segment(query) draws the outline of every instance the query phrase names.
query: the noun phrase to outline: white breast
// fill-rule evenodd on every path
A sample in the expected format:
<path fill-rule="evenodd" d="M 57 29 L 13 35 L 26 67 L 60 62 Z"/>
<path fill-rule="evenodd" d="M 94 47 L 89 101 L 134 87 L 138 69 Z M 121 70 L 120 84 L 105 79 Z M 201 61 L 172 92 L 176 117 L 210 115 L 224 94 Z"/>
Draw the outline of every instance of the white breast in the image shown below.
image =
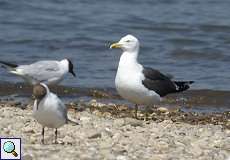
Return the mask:
<path fill-rule="evenodd" d="M 37 100 L 35 101 L 33 111 L 33 115 L 36 120 L 42 125 L 46 127 L 53 128 L 58 128 L 66 123 L 66 108 L 64 108 L 65 106 L 59 100 L 57 96 L 51 93 L 50 93 L 44 97 L 42 101 L 40 101 L 38 108 L 37 105 Z"/>
<path fill-rule="evenodd" d="M 156 92 L 148 90 L 142 83 L 142 81 L 144 78 L 144 76 L 142 72 L 143 68 L 136 60 L 129 57 L 129 55 L 125 55 L 124 52 L 122 56 L 121 56 L 119 64 L 115 81 L 116 88 L 118 92 L 123 98 L 128 100 L 136 104 L 151 105 L 153 105 L 159 103 L 161 99 L 159 95 Z"/>

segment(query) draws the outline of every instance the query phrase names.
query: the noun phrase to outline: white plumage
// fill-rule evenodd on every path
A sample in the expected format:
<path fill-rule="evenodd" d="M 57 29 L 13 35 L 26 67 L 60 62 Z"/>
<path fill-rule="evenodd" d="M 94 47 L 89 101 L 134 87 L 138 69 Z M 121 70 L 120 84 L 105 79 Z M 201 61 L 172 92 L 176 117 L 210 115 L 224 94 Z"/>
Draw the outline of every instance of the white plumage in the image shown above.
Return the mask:
<path fill-rule="evenodd" d="M 55 132 L 55 143 L 57 143 L 57 127 L 58 128 L 69 122 L 76 124 L 78 124 L 79 123 L 75 122 L 72 121 L 67 118 L 67 109 L 65 105 L 58 97 L 58 96 L 51 92 L 50 92 L 48 87 L 44 83 L 40 83 L 40 84 L 35 85 L 33 89 L 33 94 L 35 98 L 33 109 L 33 115 L 36 120 L 42 125 L 42 143 L 44 143 L 44 129 L 45 127 L 52 128 L 56 129 Z"/>
<path fill-rule="evenodd" d="M 70 73 L 74 75 L 72 76 L 76 76 L 74 72 L 73 71 L 73 65 L 71 61 L 67 59 L 64 59 L 60 61 L 50 60 L 40 61 L 27 65 L 18 65 L 9 63 L 4 61 L 0 61 L 9 71 L 11 73 L 18 76 L 23 78 L 24 80 L 30 84 L 34 85 L 38 83 L 52 84 L 56 84 L 63 80 L 64 76 L 69 72 Z"/>
<path fill-rule="evenodd" d="M 46 94 L 41 100 L 37 99 L 34 101 L 33 114 L 34 118 L 43 126 L 50 128 L 58 128 L 67 123 L 67 109 L 63 102 L 57 97 L 57 95 L 49 91 L 49 88 L 44 84 L 39 84 L 42 85 L 46 90 Z"/>
<path fill-rule="evenodd" d="M 171 78 L 163 74 L 156 70 L 147 67 L 143 67 L 138 61 L 138 57 L 140 44 L 137 38 L 131 35 L 128 35 L 120 39 L 120 41 L 111 45 L 110 48 L 122 48 L 123 52 L 120 58 L 116 76 L 115 81 L 116 88 L 118 92 L 123 98 L 128 100 L 136 104 L 136 111 L 137 109 L 137 105 L 145 105 L 149 107 L 159 103 L 161 101 L 162 97 L 170 93 L 180 92 L 188 89 L 190 84 L 194 81 L 172 81 Z"/>
<path fill-rule="evenodd" d="M 161 98 L 155 91 L 150 90 L 143 85 L 142 82 L 144 80 L 144 76 L 142 73 L 143 67 L 137 62 L 136 57 L 131 54 L 127 52 L 125 52 L 121 55 L 120 59 L 115 80 L 115 82 L 116 88 L 119 94 L 124 98 L 136 104 L 142 105 L 140 104 L 150 105 L 155 104 L 160 102 Z"/>

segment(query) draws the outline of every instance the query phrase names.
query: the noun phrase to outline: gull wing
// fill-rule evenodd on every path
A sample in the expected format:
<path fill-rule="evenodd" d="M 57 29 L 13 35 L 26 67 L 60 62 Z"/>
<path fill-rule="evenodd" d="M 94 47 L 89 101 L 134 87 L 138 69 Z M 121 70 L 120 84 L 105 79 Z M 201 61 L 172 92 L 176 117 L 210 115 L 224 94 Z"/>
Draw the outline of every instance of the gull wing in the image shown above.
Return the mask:
<path fill-rule="evenodd" d="M 143 85 L 150 90 L 152 90 L 154 91 L 161 96 L 164 96 L 170 93 L 176 92 L 177 90 L 177 88 L 173 81 L 171 81 L 169 77 L 163 74 L 157 70 L 148 67 L 144 67 L 142 72 L 143 72 L 145 78 L 144 79 L 142 82 Z"/>
<path fill-rule="evenodd" d="M 59 63 L 58 61 L 41 61 L 28 65 L 22 65 L 17 67 L 17 72 L 18 72 L 23 76 L 27 77 L 39 82 L 43 82 L 47 81 L 51 79 L 57 78 L 57 79 L 62 77 L 63 75 L 62 69 L 60 68 Z"/>

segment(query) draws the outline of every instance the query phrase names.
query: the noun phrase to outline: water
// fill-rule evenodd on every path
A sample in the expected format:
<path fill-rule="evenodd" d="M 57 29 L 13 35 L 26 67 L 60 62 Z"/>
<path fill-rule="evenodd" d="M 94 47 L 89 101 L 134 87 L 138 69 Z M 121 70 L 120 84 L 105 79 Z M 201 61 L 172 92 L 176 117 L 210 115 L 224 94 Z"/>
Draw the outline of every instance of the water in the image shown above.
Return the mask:
<path fill-rule="evenodd" d="M 35 0 L 22 0 L 18 1 L 0 0 L 0 54 L 2 60 L 23 64 L 45 59 L 58 59 L 69 58 L 73 60 L 77 74 L 76 79 L 69 75 L 62 84 L 70 86 L 85 87 L 114 88 L 114 80 L 121 50 L 109 50 L 108 47 L 111 42 L 117 41 L 123 36 L 130 33 L 138 37 L 141 42 L 141 52 L 139 58 L 140 62 L 175 76 L 178 80 L 195 80 L 196 82 L 192 87 L 196 89 L 230 90 L 229 82 L 230 78 L 229 70 L 230 52 L 230 14 L 229 10 L 230 0 L 208 0 L 204 1 L 196 0 L 132 0 L 123 1 L 121 0 L 114 1 L 104 0 L 99 1 L 85 0 L 43 0 L 39 1 Z M 0 69 L 1 81 L 18 82 L 23 81 L 7 73 L 4 69 Z"/>

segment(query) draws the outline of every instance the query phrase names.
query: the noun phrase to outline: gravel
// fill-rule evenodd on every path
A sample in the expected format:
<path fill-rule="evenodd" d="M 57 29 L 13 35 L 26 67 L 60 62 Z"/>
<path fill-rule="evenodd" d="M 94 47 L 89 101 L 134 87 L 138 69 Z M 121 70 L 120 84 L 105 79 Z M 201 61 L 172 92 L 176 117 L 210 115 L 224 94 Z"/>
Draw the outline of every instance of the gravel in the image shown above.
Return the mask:
<path fill-rule="evenodd" d="M 121 117 L 123 118 L 114 117 L 109 114 L 105 116 L 100 116 L 95 112 L 90 113 L 88 110 L 77 112 L 73 110 L 69 110 L 68 117 L 73 120 L 79 120 L 80 125 L 67 124 L 58 129 L 58 144 L 54 144 L 54 129 L 46 129 L 45 136 L 45 144 L 41 145 L 41 126 L 33 119 L 31 107 L 23 110 L 17 107 L 11 106 L 5 104 L 0 106 L 0 133 L 1 137 L 18 137 L 22 138 L 22 151 L 24 160 L 45 159 L 54 160 L 58 159 L 67 160 L 131 160 L 135 159 L 148 160 L 227 160 L 230 156 L 230 130 L 220 125 L 206 124 L 201 124 L 193 125 L 188 123 L 178 122 L 174 122 L 168 119 L 158 122 L 152 120 L 148 121 L 139 120 L 129 117 Z"/>

